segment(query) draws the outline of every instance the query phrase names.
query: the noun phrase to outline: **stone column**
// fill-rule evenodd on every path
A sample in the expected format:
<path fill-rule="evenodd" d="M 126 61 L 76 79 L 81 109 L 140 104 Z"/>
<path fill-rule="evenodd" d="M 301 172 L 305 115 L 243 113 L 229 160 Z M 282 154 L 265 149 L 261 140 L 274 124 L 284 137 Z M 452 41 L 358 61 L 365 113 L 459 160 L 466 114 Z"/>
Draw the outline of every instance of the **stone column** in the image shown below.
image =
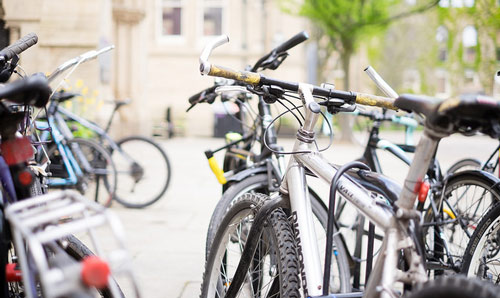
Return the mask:
<path fill-rule="evenodd" d="M 122 108 L 119 116 L 120 124 L 116 125 L 115 131 L 124 134 L 139 133 L 149 135 L 151 128 L 145 109 L 142 86 L 146 81 L 144 68 L 147 55 L 147 51 L 145 47 L 143 28 L 143 22 L 145 15 L 144 5 L 140 7 L 140 1 L 123 1 L 114 0 L 112 11 L 113 11 L 114 41 L 116 48 L 112 82 L 114 94 L 117 100 L 132 99 L 131 104 Z"/>

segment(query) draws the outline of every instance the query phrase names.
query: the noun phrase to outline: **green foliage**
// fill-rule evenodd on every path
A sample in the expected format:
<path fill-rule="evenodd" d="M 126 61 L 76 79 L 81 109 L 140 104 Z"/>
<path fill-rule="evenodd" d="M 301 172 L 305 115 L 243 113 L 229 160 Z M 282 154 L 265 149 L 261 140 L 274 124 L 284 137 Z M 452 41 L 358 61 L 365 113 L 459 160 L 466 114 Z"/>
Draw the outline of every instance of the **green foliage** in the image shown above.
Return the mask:
<path fill-rule="evenodd" d="M 74 137 L 81 138 L 90 139 L 95 137 L 96 135 L 93 131 L 83 126 L 80 123 L 72 121 L 71 122 L 67 122 L 68 125 L 72 131 Z"/>
<path fill-rule="evenodd" d="M 304 0 L 302 5 L 298 13 L 303 16 L 308 18 L 322 29 L 329 38 L 334 48 L 342 53 L 350 53 L 356 50 L 359 45 L 360 41 L 367 37 L 381 33 L 387 27 L 388 23 L 390 8 L 399 2 L 394 0 Z"/>

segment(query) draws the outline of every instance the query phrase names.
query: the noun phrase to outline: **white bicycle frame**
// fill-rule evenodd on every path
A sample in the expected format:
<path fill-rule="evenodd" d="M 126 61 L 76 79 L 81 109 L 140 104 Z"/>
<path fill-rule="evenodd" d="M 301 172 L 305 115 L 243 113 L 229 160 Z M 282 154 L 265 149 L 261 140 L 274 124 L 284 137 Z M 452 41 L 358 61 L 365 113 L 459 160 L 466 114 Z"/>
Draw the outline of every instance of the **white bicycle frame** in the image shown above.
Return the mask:
<path fill-rule="evenodd" d="M 364 297 L 375 298 L 381 297 L 386 298 L 400 296 L 394 287 L 397 281 L 411 284 L 428 281 L 424 265 L 424 256 L 418 254 L 418 245 L 415 241 L 413 229 L 420 224 L 421 216 L 415 209 L 415 202 L 422 183 L 440 139 L 446 136 L 425 127 L 424 132 L 416 148 L 414 157 L 404 183 L 403 189 L 394 207 L 385 205 L 372 197 L 369 191 L 346 177 L 340 177 L 336 188 L 340 194 L 385 233 L 378 258 L 365 288 Z M 303 287 L 305 297 L 322 296 L 322 270 L 319 251 L 312 222 L 313 218 L 305 174 L 307 169 L 329 185 L 338 171 L 322 157 L 315 145 L 314 127 L 319 118 L 320 106 L 314 101 L 313 94 L 314 86 L 307 84 L 298 84 L 298 92 L 305 108 L 305 116 L 304 125 L 298 131 L 294 149 L 285 172 L 280 191 L 284 195 L 289 197 L 294 228 L 296 234 Z M 239 80 L 254 85 L 261 83 L 263 78 L 258 73 L 246 72 L 235 72 L 229 69 L 213 65 L 208 61 L 211 51 L 216 47 L 228 42 L 228 37 L 224 35 L 214 39 L 206 45 L 200 57 L 200 72 L 205 75 L 217 76 Z M 393 108 L 393 103 L 383 98 L 378 99 L 369 94 L 356 95 L 356 102 L 369 105 Z M 370 76 L 385 93 L 392 93 L 389 86 L 380 86 L 382 79 L 373 72 Z M 408 269 L 404 271 L 398 268 L 398 260 L 403 250 Z M 277 80 L 265 78 L 271 84 Z M 328 95 L 328 99 L 336 100 Z M 284 82 L 290 85 L 295 83 Z"/>
<path fill-rule="evenodd" d="M 441 136 L 434 136 L 427 130 L 416 149 L 416 153 L 399 200 L 396 204 L 399 209 L 395 214 L 390 207 L 381 204 L 371 196 L 369 191 L 347 178 L 341 177 L 338 184 L 338 191 L 347 200 L 353 204 L 378 227 L 384 231 L 385 235 L 379 256 L 364 293 L 364 297 L 398 297 L 393 285 L 398 281 L 407 283 L 422 282 L 428 280 L 424 268 L 422 256 L 418 255 L 416 244 L 407 232 L 412 218 L 419 219 L 420 215 L 413 209 L 420 180 L 422 181 L 439 140 Z M 319 252 L 312 222 L 313 218 L 305 174 L 305 168 L 330 185 L 337 170 L 326 160 L 319 153 L 314 143 L 314 127 L 319 117 L 319 108 L 312 95 L 312 85 L 299 84 L 299 94 L 306 108 L 304 125 L 299 131 L 293 150 L 295 152 L 308 152 L 292 154 L 280 190 L 284 194 L 289 195 L 294 227 L 296 231 L 304 294 L 308 297 L 320 296 L 322 292 L 323 275 Z M 398 262 L 399 252 L 404 249 L 410 269 L 406 271 L 398 269 Z"/>

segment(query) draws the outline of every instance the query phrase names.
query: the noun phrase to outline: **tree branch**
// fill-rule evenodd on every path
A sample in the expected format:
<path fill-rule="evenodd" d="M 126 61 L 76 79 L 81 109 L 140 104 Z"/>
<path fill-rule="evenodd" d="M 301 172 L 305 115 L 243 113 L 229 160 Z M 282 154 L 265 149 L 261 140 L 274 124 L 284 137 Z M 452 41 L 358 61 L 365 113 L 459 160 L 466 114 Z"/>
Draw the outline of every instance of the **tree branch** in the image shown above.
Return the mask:
<path fill-rule="evenodd" d="M 380 20 L 376 22 L 369 22 L 365 23 L 361 22 L 358 26 L 375 25 L 386 25 L 390 23 L 399 19 L 403 18 L 416 14 L 422 13 L 438 5 L 440 1 L 441 0 L 433 0 L 426 4 L 411 10 L 400 13 L 390 17 L 384 20 Z"/>

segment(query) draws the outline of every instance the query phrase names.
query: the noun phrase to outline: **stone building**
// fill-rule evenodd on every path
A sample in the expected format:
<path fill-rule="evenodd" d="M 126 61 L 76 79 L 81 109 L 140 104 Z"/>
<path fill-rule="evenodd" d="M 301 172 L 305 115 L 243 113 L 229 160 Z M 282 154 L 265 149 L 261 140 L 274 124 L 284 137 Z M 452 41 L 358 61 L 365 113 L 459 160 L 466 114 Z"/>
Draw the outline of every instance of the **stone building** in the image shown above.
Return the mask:
<path fill-rule="evenodd" d="M 185 110 L 188 106 L 187 97 L 213 84 L 213 79 L 200 76 L 198 69 L 198 58 L 205 43 L 214 36 L 221 34 L 229 34 L 231 42 L 215 50 L 211 58 L 213 62 L 237 69 L 255 61 L 274 46 L 307 27 L 307 22 L 303 19 L 283 13 L 278 6 L 278 1 L 262 0 L 66 0 L 1 0 L 4 20 L 12 41 L 30 32 L 38 33 L 39 43 L 33 48 L 21 55 L 22 67 L 29 73 L 40 71 L 47 72 L 52 70 L 64 61 L 86 51 L 112 44 L 116 46 L 115 50 L 101 57 L 95 62 L 88 62 L 80 67 L 70 80 L 81 78 L 90 89 L 99 91 L 99 98 L 110 99 L 132 98 L 132 103 L 121 111 L 117 121 L 122 133 L 135 130 L 149 135 L 153 127 L 164 121 L 166 110 L 170 106 L 178 131 L 190 135 L 211 135 L 213 124 L 213 107 L 203 104 L 186 114 Z M 275 74 L 283 79 L 306 80 L 306 45 L 293 50 L 289 58 Z M 98 117 L 106 118 L 103 111 Z"/>

